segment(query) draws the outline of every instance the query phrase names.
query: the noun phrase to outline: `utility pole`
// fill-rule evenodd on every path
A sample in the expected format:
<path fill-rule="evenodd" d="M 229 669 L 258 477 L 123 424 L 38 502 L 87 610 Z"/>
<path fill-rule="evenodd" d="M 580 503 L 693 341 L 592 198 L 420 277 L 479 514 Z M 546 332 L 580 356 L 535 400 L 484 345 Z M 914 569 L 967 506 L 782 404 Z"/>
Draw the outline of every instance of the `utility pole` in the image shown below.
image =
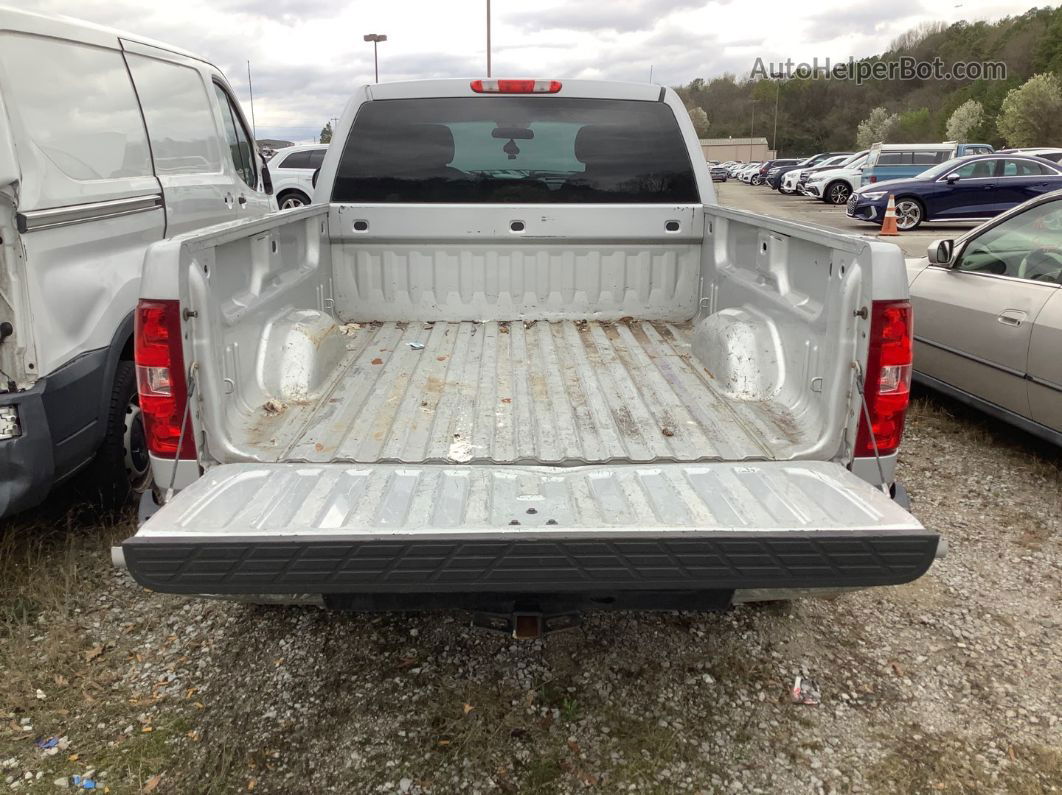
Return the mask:
<path fill-rule="evenodd" d="M 653 81 L 653 74 L 654 66 L 652 63 L 650 67 L 650 72 L 649 79 L 650 85 Z"/>
<path fill-rule="evenodd" d="M 755 108 L 756 100 L 752 99 L 752 109 L 750 126 L 749 147 L 749 162 L 752 162 L 753 141 L 753 137 L 755 113 Z"/>
<path fill-rule="evenodd" d="M 491 77 L 492 70 L 491 57 L 491 0 L 486 0 L 486 74 L 488 78 Z"/>
<path fill-rule="evenodd" d="M 252 137 L 257 138 L 253 98 L 253 91 L 251 75 L 251 65 L 249 60 L 247 61 L 248 81 L 252 122 Z"/>
<path fill-rule="evenodd" d="M 367 34 L 363 36 L 363 40 L 367 42 L 372 42 L 374 46 L 374 66 L 375 82 L 379 83 L 378 54 L 378 43 L 387 41 L 387 35 L 383 34 Z"/>
<path fill-rule="evenodd" d="M 777 136 L 778 112 L 779 107 L 780 85 L 780 79 L 776 79 L 776 98 L 774 116 L 774 129 L 771 143 L 775 148 L 776 157 L 782 156 L 778 145 Z"/>

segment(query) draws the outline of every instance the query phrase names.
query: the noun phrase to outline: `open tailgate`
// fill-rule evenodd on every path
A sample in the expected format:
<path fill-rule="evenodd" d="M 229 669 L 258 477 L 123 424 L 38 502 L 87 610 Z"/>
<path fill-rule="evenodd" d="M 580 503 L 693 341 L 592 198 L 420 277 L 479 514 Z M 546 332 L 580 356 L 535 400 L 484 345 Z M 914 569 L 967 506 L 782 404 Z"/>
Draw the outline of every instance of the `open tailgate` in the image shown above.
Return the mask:
<path fill-rule="evenodd" d="M 121 545 L 125 563 L 138 583 L 162 592 L 227 594 L 456 593 L 586 592 L 590 591 L 862 586 L 904 583 L 922 575 L 932 563 L 939 539 L 899 505 L 837 464 L 825 462 L 770 462 L 595 466 L 576 467 L 233 464 L 217 467 L 174 497 Z"/>

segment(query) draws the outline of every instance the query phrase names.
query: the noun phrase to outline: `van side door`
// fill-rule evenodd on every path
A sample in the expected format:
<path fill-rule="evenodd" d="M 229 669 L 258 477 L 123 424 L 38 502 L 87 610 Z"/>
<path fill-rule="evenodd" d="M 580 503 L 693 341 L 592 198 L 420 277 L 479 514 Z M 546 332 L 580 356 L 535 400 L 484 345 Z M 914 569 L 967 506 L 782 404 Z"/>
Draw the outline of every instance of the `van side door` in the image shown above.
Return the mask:
<path fill-rule="evenodd" d="M 212 82 L 212 93 L 216 102 L 216 111 L 219 115 L 226 146 L 225 167 L 232 175 L 232 193 L 237 219 L 260 217 L 275 209 L 275 200 L 265 193 L 261 171 L 261 164 L 256 145 L 237 102 L 229 89 L 216 75 Z"/>
<path fill-rule="evenodd" d="M 166 237 L 235 219 L 233 175 L 224 167 L 222 139 L 213 108 L 212 89 L 194 59 L 160 48 L 123 40 L 126 60 L 139 96 L 149 136 L 156 173 L 162 186 L 166 207 Z"/>

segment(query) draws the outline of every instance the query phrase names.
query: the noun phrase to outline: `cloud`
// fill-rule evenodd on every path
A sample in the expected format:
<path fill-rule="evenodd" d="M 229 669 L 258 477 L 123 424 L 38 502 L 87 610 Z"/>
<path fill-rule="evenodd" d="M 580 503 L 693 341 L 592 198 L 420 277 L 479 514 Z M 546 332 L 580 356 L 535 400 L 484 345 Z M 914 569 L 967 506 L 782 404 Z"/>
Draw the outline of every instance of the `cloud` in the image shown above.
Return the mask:
<path fill-rule="evenodd" d="M 676 12 L 705 6 L 708 0 L 611 0 L 600 3 L 583 3 L 571 2 L 562 6 L 511 13 L 507 17 L 507 21 L 524 30 L 531 31 L 566 30 L 579 31 L 611 31 L 626 32 L 652 29 L 660 22 Z"/>
<path fill-rule="evenodd" d="M 482 0 L 446 4 L 433 0 L 339 0 L 21 0 L 25 10 L 78 17 L 178 46 L 200 55 L 224 71 L 248 114 L 247 61 L 253 66 L 255 118 L 258 134 L 301 141 L 314 137 L 328 119 L 339 115 L 357 85 L 373 81 L 372 47 L 361 40 L 367 32 L 387 33 L 389 40 L 379 46 L 381 79 L 388 80 L 485 75 L 485 23 Z M 779 2 L 769 5 L 712 0 L 557 0 L 545 8 L 540 0 L 495 0 L 493 8 L 493 74 L 648 81 L 676 85 L 730 71 L 744 78 L 759 56 L 768 61 L 863 57 L 883 52 L 898 34 L 927 19 L 975 19 L 1020 13 L 1024 8 L 1002 8 L 999 0 L 963 0 L 963 8 L 929 6 L 924 0 L 900 0 L 886 9 L 879 0 L 820 0 L 814 5 Z M 1019 0 L 1030 8 L 1034 0 Z"/>
<path fill-rule="evenodd" d="M 883 13 L 883 5 L 877 0 L 865 0 L 864 2 L 849 4 L 842 8 L 821 11 L 808 17 L 805 26 L 805 39 L 811 42 L 823 42 L 850 35 L 864 36 L 869 33 L 900 32 L 913 26 L 915 19 L 926 10 L 921 0 L 897 0 L 888 4 L 888 13 Z"/>

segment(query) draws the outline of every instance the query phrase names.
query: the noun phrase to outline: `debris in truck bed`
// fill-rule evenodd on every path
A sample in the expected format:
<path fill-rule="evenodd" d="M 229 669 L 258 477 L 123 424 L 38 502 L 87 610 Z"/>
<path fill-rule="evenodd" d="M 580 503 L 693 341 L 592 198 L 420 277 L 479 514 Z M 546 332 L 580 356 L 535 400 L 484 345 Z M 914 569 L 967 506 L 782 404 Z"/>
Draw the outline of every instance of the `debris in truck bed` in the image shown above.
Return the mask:
<path fill-rule="evenodd" d="M 423 350 L 425 346 L 424 343 L 417 341 L 411 341 L 407 343 L 408 347 L 413 350 Z"/>
<path fill-rule="evenodd" d="M 672 437 L 675 435 L 675 431 L 673 427 L 668 425 L 666 425 L 661 428 L 661 432 L 664 436 L 668 437 Z"/>
<path fill-rule="evenodd" d="M 353 335 L 354 333 L 362 328 L 362 324 L 353 322 L 345 324 L 339 326 L 339 331 L 345 335 Z"/>
<path fill-rule="evenodd" d="M 278 415 L 286 411 L 287 405 L 281 401 L 274 399 L 268 399 L 263 406 L 264 412 L 268 415 Z"/>

